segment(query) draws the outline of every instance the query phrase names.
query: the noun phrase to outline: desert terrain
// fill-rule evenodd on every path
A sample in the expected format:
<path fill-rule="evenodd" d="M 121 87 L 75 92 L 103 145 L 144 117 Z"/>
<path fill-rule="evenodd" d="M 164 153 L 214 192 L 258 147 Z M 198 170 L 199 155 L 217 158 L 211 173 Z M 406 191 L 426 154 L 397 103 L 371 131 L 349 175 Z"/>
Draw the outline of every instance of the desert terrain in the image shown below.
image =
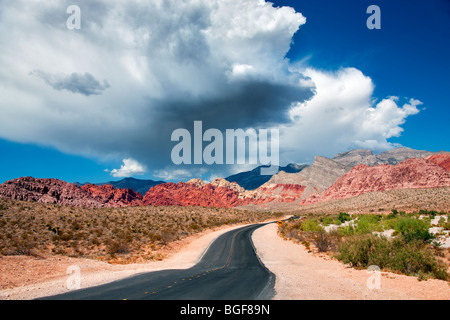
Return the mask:
<path fill-rule="evenodd" d="M 208 183 L 199 179 L 176 183 L 160 183 L 150 188 L 144 195 L 130 188 L 117 188 L 107 184 L 75 184 L 55 179 L 18 178 L 0 184 L 0 298 L 5 299 L 28 299 L 64 292 L 71 275 L 80 273 L 81 287 L 87 287 L 119 279 L 143 272 L 192 266 L 218 235 L 232 228 L 292 217 L 280 226 L 272 224 L 254 231 L 253 242 L 261 261 L 276 275 L 276 299 L 448 299 L 450 266 L 450 217 L 450 153 L 433 153 L 401 148 L 378 156 L 364 149 L 343 153 L 331 159 L 318 156 L 310 166 L 294 166 L 295 170 L 280 171 L 265 182 L 256 179 L 257 172 L 253 170 L 238 176 L 257 189 L 247 190 L 234 181 L 218 178 Z M 367 289 L 370 263 L 380 266 L 382 289 Z"/>
<path fill-rule="evenodd" d="M 252 238 L 257 252 L 265 266 L 276 275 L 275 300 L 306 300 L 310 299 L 331 300 L 405 300 L 410 299 L 429 300 L 433 299 L 446 300 L 450 299 L 450 289 L 449 282 L 440 280 L 419 281 L 416 277 L 411 277 L 389 272 L 380 272 L 379 287 L 371 288 L 370 282 L 374 274 L 366 270 L 356 270 L 330 258 L 326 255 L 308 252 L 303 245 L 282 238 L 279 234 L 277 224 L 269 224 L 255 231 Z M 61 257 L 42 258 L 22 256 L 0 257 L 1 283 L 1 299 L 15 300 L 32 299 L 44 296 L 67 292 L 67 282 L 70 276 L 67 271 L 70 266 L 79 266 L 81 273 L 81 288 L 93 286 L 135 275 L 140 273 L 175 268 L 188 268 L 194 264 L 213 240 L 223 233 L 240 226 L 224 227 L 203 232 L 172 244 L 167 250 L 165 260 L 123 265 L 113 264 L 89 259 Z"/>

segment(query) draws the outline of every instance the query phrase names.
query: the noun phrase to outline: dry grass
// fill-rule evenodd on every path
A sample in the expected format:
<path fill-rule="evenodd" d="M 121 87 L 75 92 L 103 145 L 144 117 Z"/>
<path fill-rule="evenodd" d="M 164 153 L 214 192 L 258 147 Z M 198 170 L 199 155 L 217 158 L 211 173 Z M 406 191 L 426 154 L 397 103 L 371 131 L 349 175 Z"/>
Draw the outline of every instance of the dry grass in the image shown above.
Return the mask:
<path fill-rule="evenodd" d="M 91 209 L 57 206 L 57 205 L 4 200 L 0 200 L 0 255 L 25 255 L 38 256 L 61 255 L 72 257 L 81 257 L 119 263 L 141 262 L 147 260 L 161 259 L 161 250 L 172 242 L 211 228 L 241 223 L 255 223 L 271 219 L 278 219 L 282 214 L 258 212 L 220 208 L 186 207 L 136 207 Z"/>

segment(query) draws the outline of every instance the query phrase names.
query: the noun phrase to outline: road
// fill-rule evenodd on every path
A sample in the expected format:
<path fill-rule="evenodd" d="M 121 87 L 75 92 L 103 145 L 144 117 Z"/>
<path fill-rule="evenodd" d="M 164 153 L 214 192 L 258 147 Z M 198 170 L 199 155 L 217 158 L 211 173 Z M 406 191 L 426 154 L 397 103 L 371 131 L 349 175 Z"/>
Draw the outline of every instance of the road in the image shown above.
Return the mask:
<path fill-rule="evenodd" d="M 49 300 L 176 300 L 264 300 L 272 298 L 274 294 L 275 275 L 268 270 L 260 261 L 255 251 L 251 238 L 253 231 L 265 224 L 259 224 L 243 227 L 223 234 L 212 243 L 195 266 L 189 269 L 168 270 L 146 273 L 99 286 L 70 292 L 65 294 L 43 298 Z"/>

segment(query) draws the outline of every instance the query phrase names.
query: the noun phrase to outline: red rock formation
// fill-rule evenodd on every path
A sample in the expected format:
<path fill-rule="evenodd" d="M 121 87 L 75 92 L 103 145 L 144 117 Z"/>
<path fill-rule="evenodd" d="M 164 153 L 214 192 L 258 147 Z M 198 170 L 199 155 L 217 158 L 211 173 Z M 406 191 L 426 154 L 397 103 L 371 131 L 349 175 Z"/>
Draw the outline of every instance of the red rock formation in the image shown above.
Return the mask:
<path fill-rule="evenodd" d="M 285 183 L 269 182 L 255 190 L 246 190 L 237 184 L 229 182 L 223 179 L 217 179 L 210 183 L 206 183 L 199 179 L 194 179 L 186 183 L 164 183 L 151 188 L 144 196 L 130 189 L 116 189 L 110 185 L 97 186 L 92 184 L 79 187 L 73 184 L 55 179 L 37 179 L 29 177 L 11 180 L 0 185 L 0 197 L 5 197 L 17 200 L 34 201 L 92 208 L 97 207 L 117 207 L 146 205 L 179 206 L 234 207 L 252 204 L 257 205 L 288 203 L 308 204 L 335 199 L 339 199 L 351 197 L 374 191 L 383 191 L 406 188 L 429 188 L 450 186 L 450 154 L 441 154 L 419 159 L 409 159 L 396 165 L 385 164 L 371 167 L 366 165 L 357 165 L 350 171 L 344 166 L 323 158 L 316 159 L 315 164 L 304 170 Z M 277 180 L 284 181 L 282 173 Z"/>
<path fill-rule="evenodd" d="M 450 171 L 450 154 L 448 153 L 444 154 L 440 154 L 431 156 L 427 158 L 428 160 L 449 171 Z"/>
<path fill-rule="evenodd" d="M 55 179 L 37 179 L 30 177 L 24 177 L 4 182 L 6 183 L 0 185 L 0 196 L 9 198 L 14 200 L 29 201 L 33 201 L 47 203 L 51 203 L 63 205 L 90 207 L 100 207 L 103 205 L 91 197 L 88 192 L 73 184 Z"/>
<path fill-rule="evenodd" d="M 115 189 L 111 186 L 101 186 L 89 185 L 82 187 L 56 179 L 37 179 L 30 177 L 24 177 L 8 181 L 0 185 L 0 196 L 15 200 L 30 201 L 91 208 L 106 207 L 118 207 L 132 205 L 142 205 L 142 195 L 130 189 Z"/>
<path fill-rule="evenodd" d="M 446 187 L 450 186 L 450 172 L 441 165 L 436 164 L 436 162 L 443 163 L 444 167 L 448 161 L 440 157 L 435 156 L 425 159 L 408 159 L 396 165 L 380 165 L 372 167 L 365 165 L 357 165 L 349 172 L 340 178 L 320 195 L 314 195 L 300 202 L 301 205 L 336 199 L 342 199 L 360 195 L 364 193 L 400 189 Z"/>
<path fill-rule="evenodd" d="M 200 185 L 191 183 L 178 182 L 180 183 L 168 183 L 157 185 L 149 190 L 144 197 L 143 202 L 146 205 L 157 205 L 190 206 L 221 207 L 233 207 L 239 205 L 246 204 L 244 199 L 240 199 L 239 192 L 225 187 L 220 187 L 209 184 Z"/>
<path fill-rule="evenodd" d="M 97 201 L 103 204 L 116 207 L 135 206 L 142 205 L 143 196 L 140 193 L 136 192 L 131 189 L 117 189 L 110 185 L 100 185 L 90 184 L 82 187 L 82 189 L 86 191 Z"/>
<path fill-rule="evenodd" d="M 265 184 L 256 190 L 256 191 L 265 196 L 265 202 L 260 201 L 256 201 L 256 204 L 259 204 L 273 201 L 291 203 L 297 201 L 301 196 L 305 190 L 306 186 L 295 184 Z"/>
<path fill-rule="evenodd" d="M 261 187 L 256 190 L 248 191 L 244 189 L 235 183 L 231 183 L 223 179 L 219 179 L 207 184 L 197 179 L 186 183 L 180 182 L 176 184 L 174 183 L 167 183 L 158 185 L 150 189 L 144 197 L 143 203 L 146 205 L 155 205 L 192 206 L 219 207 L 227 207 L 227 208 L 252 204 L 264 204 L 272 201 L 285 202 L 293 202 L 297 200 L 304 190 L 304 187 L 299 185 L 274 185 Z"/>

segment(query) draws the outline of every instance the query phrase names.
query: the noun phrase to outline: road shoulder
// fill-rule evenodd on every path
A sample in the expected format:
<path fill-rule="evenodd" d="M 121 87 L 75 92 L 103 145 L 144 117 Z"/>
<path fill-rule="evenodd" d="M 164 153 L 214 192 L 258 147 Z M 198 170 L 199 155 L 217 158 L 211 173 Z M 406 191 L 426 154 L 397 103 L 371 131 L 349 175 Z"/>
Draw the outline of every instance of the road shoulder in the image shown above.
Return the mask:
<path fill-rule="evenodd" d="M 410 299 L 419 300 L 428 300 L 433 299 L 446 300 L 450 299 L 450 287 L 448 282 L 437 280 L 419 281 L 415 278 L 386 272 L 376 273 L 365 270 L 358 270 L 348 267 L 336 260 L 310 253 L 300 244 L 285 240 L 277 235 L 277 224 L 269 224 L 254 231 L 252 238 L 254 245 L 261 260 L 270 271 L 276 275 L 275 288 L 276 294 L 273 300 L 406 300 Z M 379 287 L 377 284 L 379 275 Z"/>

